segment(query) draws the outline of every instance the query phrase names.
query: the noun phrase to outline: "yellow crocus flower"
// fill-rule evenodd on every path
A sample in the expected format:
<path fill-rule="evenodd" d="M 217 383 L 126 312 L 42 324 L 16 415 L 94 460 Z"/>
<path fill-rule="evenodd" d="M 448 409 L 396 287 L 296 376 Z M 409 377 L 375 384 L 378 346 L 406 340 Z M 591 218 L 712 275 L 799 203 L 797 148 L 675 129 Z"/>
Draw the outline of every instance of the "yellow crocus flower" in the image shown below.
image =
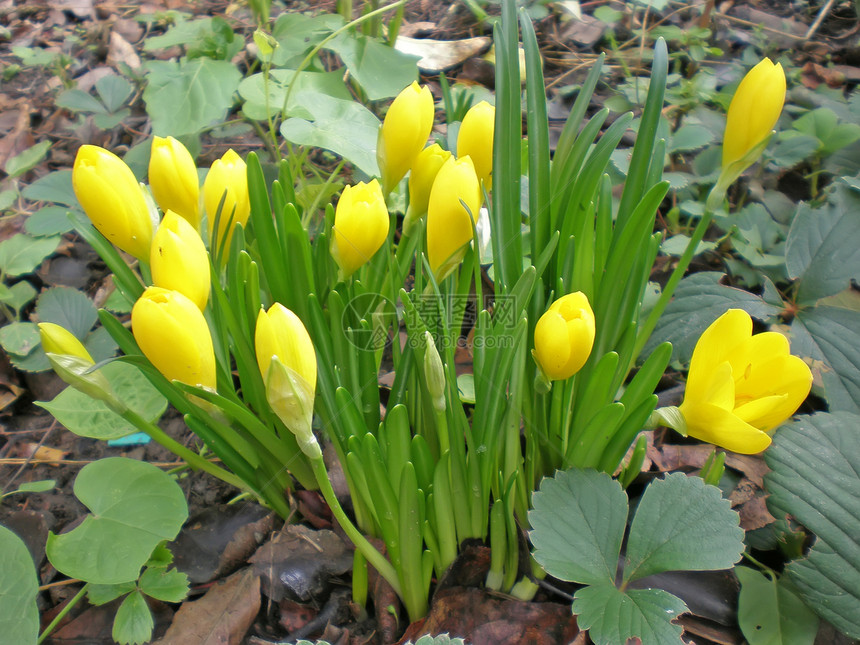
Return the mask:
<path fill-rule="evenodd" d="M 172 137 L 163 138 L 154 136 L 152 143 L 148 174 L 150 187 L 157 204 L 164 213 L 171 210 L 186 219 L 195 229 L 199 230 L 200 220 L 199 198 L 200 194 L 199 181 L 195 162 L 188 150 L 181 142 Z"/>
<path fill-rule="evenodd" d="M 587 297 L 581 291 L 565 295 L 554 301 L 538 321 L 535 327 L 533 356 L 548 380 L 566 380 L 578 372 L 585 364 L 591 353 L 595 337 L 596 328 L 594 314 Z"/>
<path fill-rule="evenodd" d="M 463 119 L 458 133 L 457 146 L 457 155 L 461 157 L 466 155 L 470 156 L 474 164 L 477 176 L 487 190 L 491 189 L 492 179 L 494 131 L 495 123 L 495 108 L 486 101 L 482 101 L 470 108 Z"/>
<path fill-rule="evenodd" d="M 409 189 L 409 203 L 404 222 L 404 232 L 408 231 L 415 222 L 426 214 L 428 207 L 430 193 L 436 176 L 444 163 L 452 156 L 451 152 L 443 149 L 437 142 L 421 150 L 413 163 L 408 183 Z"/>
<path fill-rule="evenodd" d="M 432 94 L 427 86 L 419 86 L 417 82 L 413 82 L 394 99 L 385 117 L 379 133 L 377 145 L 377 158 L 382 178 L 384 193 L 388 194 L 400 181 L 412 165 L 417 156 L 424 147 L 432 129 L 434 114 L 434 104 Z"/>
<path fill-rule="evenodd" d="M 75 356 L 84 360 L 90 364 L 94 364 L 94 360 L 79 339 L 66 329 L 58 324 L 44 322 L 38 324 L 42 348 L 46 353 Z"/>
<path fill-rule="evenodd" d="M 203 187 L 203 200 L 208 219 L 210 244 L 213 254 L 219 251 L 223 242 L 226 257 L 229 248 L 233 230 L 236 224 L 246 225 L 250 212 L 246 165 L 243 159 L 231 148 L 221 158 L 214 161 L 205 179 Z M 224 203 L 216 227 L 216 216 L 223 197 Z"/>
<path fill-rule="evenodd" d="M 386 240 L 389 230 L 389 215 L 381 188 L 377 180 L 373 179 L 368 183 L 361 182 L 355 185 L 345 187 L 337 204 L 330 250 L 344 277 L 349 276 L 371 259 Z"/>
<path fill-rule="evenodd" d="M 153 238 L 150 263 L 153 283 L 156 286 L 180 292 L 190 299 L 202 310 L 206 307 L 210 290 L 210 277 L 209 258 L 204 244 L 199 234 L 185 218 L 181 217 L 174 211 L 168 209 Z"/>

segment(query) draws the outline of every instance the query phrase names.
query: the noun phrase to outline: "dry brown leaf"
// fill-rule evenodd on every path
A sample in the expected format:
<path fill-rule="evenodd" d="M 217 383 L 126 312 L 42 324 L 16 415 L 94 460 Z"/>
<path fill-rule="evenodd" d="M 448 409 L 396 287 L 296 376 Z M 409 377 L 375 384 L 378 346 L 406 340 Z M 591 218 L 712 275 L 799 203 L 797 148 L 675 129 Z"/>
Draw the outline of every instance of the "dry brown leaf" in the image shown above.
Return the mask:
<path fill-rule="evenodd" d="M 420 57 L 417 63 L 420 70 L 426 73 L 437 73 L 448 70 L 481 53 L 490 47 L 491 41 L 489 37 L 483 36 L 454 41 L 448 41 L 428 39 L 415 39 L 402 36 L 397 39 L 395 46 L 397 50 L 407 54 Z"/>
<path fill-rule="evenodd" d="M 135 70 L 141 68 L 141 61 L 134 48 L 125 38 L 116 31 L 112 31 L 110 37 L 108 56 L 107 61 L 110 65 L 115 66 L 119 63 L 126 63 L 131 69 Z"/>

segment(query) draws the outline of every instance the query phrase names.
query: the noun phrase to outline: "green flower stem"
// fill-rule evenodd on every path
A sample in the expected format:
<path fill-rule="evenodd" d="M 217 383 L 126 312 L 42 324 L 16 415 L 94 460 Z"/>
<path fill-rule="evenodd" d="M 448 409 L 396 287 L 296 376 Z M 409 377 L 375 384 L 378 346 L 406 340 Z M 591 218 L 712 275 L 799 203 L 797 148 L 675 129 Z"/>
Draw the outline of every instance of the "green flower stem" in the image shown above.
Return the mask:
<path fill-rule="evenodd" d="M 85 583 L 75 596 L 68 602 L 43 631 L 40 635 L 37 641 L 37 645 L 40 645 L 51 633 L 65 617 L 84 596 L 88 589 L 89 583 Z"/>
<path fill-rule="evenodd" d="M 362 535 L 344 512 L 335 494 L 328 477 L 323 458 L 319 457 L 309 459 L 322 494 L 338 523 L 369 564 L 385 579 L 398 595 L 402 597 L 401 588 L 397 573 L 391 563 Z"/>

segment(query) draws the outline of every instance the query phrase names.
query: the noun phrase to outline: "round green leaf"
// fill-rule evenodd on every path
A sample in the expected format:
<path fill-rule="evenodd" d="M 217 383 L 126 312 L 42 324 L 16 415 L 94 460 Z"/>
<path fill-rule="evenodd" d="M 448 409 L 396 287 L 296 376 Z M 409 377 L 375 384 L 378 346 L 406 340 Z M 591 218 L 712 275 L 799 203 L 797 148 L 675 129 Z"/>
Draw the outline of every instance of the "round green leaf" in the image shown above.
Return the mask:
<path fill-rule="evenodd" d="M 42 293 L 37 302 L 36 313 L 41 322 L 49 322 L 57 324 L 63 327 L 79 339 L 84 339 L 97 320 L 97 311 L 91 300 L 82 292 L 68 287 L 53 287 Z"/>
<path fill-rule="evenodd" d="M 125 598 L 117 611 L 114 621 L 112 632 L 112 638 L 118 643 L 129 645 L 142 645 L 151 641 L 154 624 L 153 618 L 144 598 L 139 591 L 134 591 Z"/>
<path fill-rule="evenodd" d="M 39 630 L 39 613 L 36 604 L 36 598 L 38 591 L 38 578 L 33 560 L 25 544 L 15 533 L 0 525 L 0 633 L 4 642 L 26 645 L 36 644 Z"/>
<path fill-rule="evenodd" d="M 738 602 L 738 624 L 750 645 L 811 645 L 815 640 L 819 624 L 818 618 L 785 584 L 748 567 L 736 567 L 735 572 L 741 584 L 741 589 Z"/>
<path fill-rule="evenodd" d="M 26 220 L 23 226 L 28 234 L 38 237 L 45 236 L 61 235 L 73 229 L 73 224 L 68 216 L 69 208 L 62 206 L 46 206 L 31 214 Z"/>
<path fill-rule="evenodd" d="M 0 243 L 0 270 L 10 276 L 16 276 L 31 273 L 41 264 L 44 259 L 54 253 L 60 242 L 60 237 L 34 238 L 21 234 L 17 234 Z"/>
<path fill-rule="evenodd" d="M 89 464 L 81 470 L 74 484 L 74 492 L 77 498 L 92 511 L 77 528 L 63 535 L 49 534 L 45 552 L 55 568 L 67 576 L 99 584 L 114 584 L 136 580 L 158 542 L 175 539 L 189 512 L 182 490 L 170 476 L 148 463 L 117 457 L 104 459 Z"/>

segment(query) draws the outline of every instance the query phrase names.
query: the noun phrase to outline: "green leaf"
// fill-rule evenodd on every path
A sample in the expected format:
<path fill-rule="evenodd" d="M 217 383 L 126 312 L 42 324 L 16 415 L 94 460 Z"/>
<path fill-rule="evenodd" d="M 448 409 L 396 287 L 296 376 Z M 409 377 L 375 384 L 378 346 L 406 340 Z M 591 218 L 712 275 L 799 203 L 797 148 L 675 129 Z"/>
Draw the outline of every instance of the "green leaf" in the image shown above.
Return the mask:
<path fill-rule="evenodd" d="M 22 192 L 23 197 L 32 201 L 47 201 L 74 207 L 80 207 L 72 185 L 72 170 L 58 170 L 50 173 L 38 179 L 26 187 Z"/>
<path fill-rule="evenodd" d="M 860 413 L 860 312 L 842 308 L 821 305 L 807 309 L 800 309 L 791 325 L 792 352 L 808 360 L 814 368 L 820 368 L 823 360 L 822 376 L 826 398 L 832 411 L 845 411 Z"/>
<path fill-rule="evenodd" d="M 723 498 L 719 488 L 707 485 L 700 477 L 689 477 L 682 473 L 673 473 L 660 480 L 653 481 L 645 490 L 631 525 L 624 568 L 624 581 L 628 582 L 661 572 L 680 570 L 711 570 L 728 569 L 739 560 L 744 549 L 743 541 L 744 531 L 739 527 L 740 519 L 728 500 Z"/>
<path fill-rule="evenodd" d="M 125 598 L 117 611 L 114 621 L 112 632 L 112 638 L 121 645 L 143 645 L 151 640 L 154 623 L 151 613 L 140 591 L 134 591 Z"/>
<path fill-rule="evenodd" d="M 139 582 L 140 589 L 144 594 L 165 602 L 179 603 L 187 596 L 189 588 L 189 581 L 187 575 L 174 568 L 169 570 L 162 567 L 148 567 L 141 576 Z"/>
<path fill-rule="evenodd" d="M 72 230 L 74 227 L 68 215 L 69 208 L 61 206 L 47 206 L 33 213 L 25 220 L 24 227 L 25 231 L 29 234 L 36 237 L 42 237 L 60 235 Z"/>
<path fill-rule="evenodd" d="M 130 110 L 126 108 L 115 113 L 107 114 L 98 114 L 93 117 L 93 122 L 99 129 L 108 130 L 115 127 L 130 115 Z"/>
<path fill-rule="evenodd" d="M 119 290 L 114 290 L 108 297 L 104 304 L 104 308 L 114 313 L 130 313 L 133 307 L 133 303 L 129 302 Z"/>
<path fill-rule="evenodd" d="M 27 322 L 14 322 L 0 328 L 0 343 L 7 353 L 22 356 L 26 356 L 40 345 L 40 338 L 38 328 L 35 323 Z"/>
<path fill-rule="evenodd" d="M 668 153 L 686 152 L 696 150 L 712 143 L 715 137 L 713 130 L 702 125 L 688 124 L 679 128 L 671 137 L 668 149 Z"/>
<path fill-rule="evenodd" d="M 800 132 L 816 138 L 820 141 L 820 155 L 825 156 L 856 141 L 860 136 L 860 126 L 853 123 L 839 123 L 837 115 L 828 108 L 822 107 L 806 113 L 793 122 L 793 128 Z"/>
<path fill-rule="evenodd" d="M 271 70 L 267 84 L 263 73 L 255 74 L 243 80 L 239 85 L 238 90 L 245 103 L 242 109 L 245 115 L 254 120 L 265 120 L 270 116 L 281 115 L 288 89 L 295 75 L 293 70 Z M 343 72 L 337 71 L 323 73 L 303 71 L 296 77 L 294 89 L 290 95 L 290 100 L 286 108 L 286 114 L 312 119 L 311 115 L 298 101 L 301 92 L 315 92 L 351 102 L 352 97 L 343 80 Z"/>
<path fill-rule="evenodd" d="M 52 144 L 50 140 L 45 140 L 23 151 L 6 162 L 5 170 L 10 177 L 16 177 L 22 175 L 36 166 L 45 158 Z"/>
<path fill-rule="evenodd" d="M 750 645 L 812 645 L 815 640 L 819 624 L 818 618 L 782 581 L 778 582 L 774 577 L 747 567 L 736 567 L 735 572 L 741 584 L 741 588 L 738 603 L 738 624 Z"/>
<path fill-rule="evenodd" d="M 201 58 L 192 60 L 170 61 L 149 61 L 144 65 L 148 72 L 148 83 L 143 95 L 147 111 L 152 120 L 153 134 L 160 136 L 172 135 L 176 137 L 195 133 L 208 126 L 224 120 L 233 103 L 233 95 L 241 79 L 241 73 L 231 62 Z"/>
<path fill-rule="evenodd" d="M 18 645 L 35 645 L 39 632 L 39 613 L 36 603 L 39 581 L 33 559 L 24 542 L 12 531 L 0 524 L 0 632 L 4 641 Z"/>
<path fill-rule="evenodd" d="M 818 139 L 812 136 L 805 135 L 792 131 L 788 131 L 782 135 L 792 135 L 790 136 L 779 136 L 780 140 L 773 148 L 770 153 L 772 161 L 777 165 L 784 168 L 790 168 L 800 163 L 815 154 L 818 149 L 820 144 Z"/>
<path fill-rule="evenodd" d="M 13 309 L 19 315 L 22 308 L 35 298 L 37 293 L 35 288 L 25 279 L 11 286 L 0 289 L 0 302 Z"/>
<path fill-rule="evenodd" d="M 35 404 L 47 410 L 70 431 L 80 436 L 104 440 L 119 438 L 139 431 L 138 428 L 109 409 L 105 403 L 94 399 L 72 387 L 67 387 L 50 402 L 35 402 Z M 156 421 L 166 409 L 166 400 L 136 366 L 119 361 L 114 361 L 101 368 L 103 374 L 107 377 L 119 399 L 134 411 L 148 421 Z"/>
<path fill-rule="evenodd" d="M 106 328 L 102 327 L 98 327 L 88 335 L 84 341 L 84 346 L 96 363 L 112 358 L 116 354 L 117 348 L 116 343 Z"/>
<path fill-rule="evenodd" d="M 448 633 L 436 636 L 428 635 L 421 636 L 418 640 L 414 642 L 414 645 L 465 645 L 463 638 L 452 638 Z M 406 645 L 413 645 L 413 641 L 410 640 Z"/>
<path fill-rule="evenodd" d="M 53 287 L 43 292 L 39 297 L 36 308 L 36 314 L 41 322 L 50 322 L 62 326 L 80 340 L 85 338 L 97 320 L 97 311 L 91 300 L 83 292 L 67 287 Z"/>
<path fill-rule="evenodd" d="M 289 118 L 281 124 L 281 134 L 289 141 L 296 144 L 314 146 L 326 149 L 338 154 L 371 177 L 379 174 L 376 156 L 376 144 L 380 122 L 369 110 L 357 102 L 337 99 L 315 92 L 301 92 L 296 100 L 312 116 L 311 120 L 300 118 Z"/>
<path fill-rule="evenodd" d="M 673 345 L 673 359 L 688 362 L 698 338 L 707 327 L 730 308 L 739 308 L 745 310 L 752 316 L 763 320 L 779 314 L 780 308 L 766 303 L 758 296 L 746 291 L 719 284 L 724 275 L 716 272 L 700 272 L 684 278 L 677 287 L 674 298 L 667 307 L 648 343 L 643 353 L 648 353 L 661 342 L 670 341 Z"/>
<path fill-rule="evenodd" d="M 21 234 L 17 234 L 0 243 L 0 270 L 11 277 L 31 273 L 39 266 L 44 259 L 54 253 L 60 242 L 60 237 L 34 238 Z"/>
<path fill-rule="evenodd" d="M 12 207 L 12 206 L 19 197 L 18 189 L 12 188 L 0 191 L 0 211 L 4 211 Z"/>
<path fill-rule="evenodd" d="M 206 17 L 192 20 L 184 20 L 178 21 L 168 29 L 166 33 L 160 35 L 148 37 L 143 46 L 144 51 L 153 51 L 159 49 L 177 46 L 187 46 L 194 42 L 200 34 L 211 29 L 212 18 Z"/>
<path fill-rule="evenodd" d="M 57 106 L 74 112 L 99 113 L 104 113 L 107 111 L 105 105 L 89 93 L 79 89 L 67 89 L 58 95 L 56 101 Z"/>
<path fill-rule="evenodd" d="M 344 33 L 326 44 L 325 47 L 337 53 L 348 68 L 349 72 L 356 80 L 368 96 L 371 101 L 379 100 L 396 96 L 418 77 L 417 57 L 403 53 L 374 39 L 349 33 Z"/>
<path fill-rule="evenodd" d="M 95 84 L 96 89 L 104 104 L 109 112 L 116 112 L 126 101 L 131 95 L 134 90 L 133 85 L 123 77 L 113 74 L 98 78 Z"/>
<path fill-rule="evenodd" d="M 113 584 L 137 580 L 143 565 L 160 541 L 174 539 L 189 513 L 183 492 L 174 479 L 156 467 L 144 462 L 114 456 L 85 465 L 77 476 L 74 486 L 75 496 L 92 511 L 78 527 L 62 535 L 49 534 L 45 552 L 55 568 L 67 576 L 99 584 Z"/>
<path fill-rule="evenodd" d="M 313 16 L 294 12 L 280 14 L 272 31 L 272 35 L 278 42 L 278 46 L 274 51 L 272 57 L 272 64 L 277 67 L 289 67 L 298 64 L 299 60 L 293 60 L 308 53 L 315 46 L 345 23 L 341 16 L 333 14 L 324 14 Z"/>
<path fill-rule="evenodd" d="M 575 595 L 572 609 L 581 629 L 588 629 L 592 641 L 597 645 L 620 645 L 632 638 L 640 639 L 640 645 L 668 645 L 681 642 L 682 628 L 671 621 L 687 610 L 685 603 L 668 592 L 658 589 L 630 590 L 624 593 L 608 582 L 597 586 L 588 586 L 578 590 Z"/>
<path fill-rule="evenodd" d="M 94 605 L 103 605 L 136 589 L 136 581 L 130 581 L 121 583 L 104 585 L 98 584 L 90 584 L 87 589 L 87 594 L 89 602 Z"/>
<path fill-rule="evenodd" d="M 785 259 L 790 278 L 800 278 L 797 293 L 798 304 L 810 304 L 821 298 L 836 294 L 849 286 L 851 279 L 860 277 L 860 194 L 843 184 L 835 184 L 827 205 L 814 209 L 804 203 L 798 208 L 786 241 Z"/>
<path fill-rule="evenodd" d="M 768 509 L 778 519 L 790 515 L 815 534 L 816 539 L 805 558 L 791 562 L 784 573 L 795 586 L 804 602 L 823 618 L 852 638 L 860 638 L 860 435 L 857 431 L 860 421 L 858 414 L 840 413 L 819 413 L 782 426 L 776 432 L 773 443 L 765 453 L 765 461 L 772 472 L 765 476 L 765 485 L 770 494 L 767 500 Z"/>
<path fill-rule="evenodd" d="M 539 490 L 532 496 L 533 508 L 528 515 L 532 529 L 530 536 L 534 549 L 534 558 L 551 575 L 563 580 L 585 584 L 597 584 L 614 581 L 627 515 L 627 497 L 618 482 L 606 474 L 591 470 L 572 469 L 558 472 L 551 478 L 543 478 Z"/>
<path fill-rule="evenodd" d="M 678 234 L 664 240 L 661 244 L 661 253 L 678 257 L 683 255 L 690 241 L 688 236 L 682 234 Z M 693 255 L 696 255 L 716 248 L 716 243 L 703 240 L 699 242 Z"/>
<path fill-rule="evenodd" d="M 16 492 L 31 492 L 35 493 L 48 491 L 53 489 L 56 485 L 56 481 L 52 479 L 47 480 L 41 480 L 23 483 L 18 487 Z"/>

